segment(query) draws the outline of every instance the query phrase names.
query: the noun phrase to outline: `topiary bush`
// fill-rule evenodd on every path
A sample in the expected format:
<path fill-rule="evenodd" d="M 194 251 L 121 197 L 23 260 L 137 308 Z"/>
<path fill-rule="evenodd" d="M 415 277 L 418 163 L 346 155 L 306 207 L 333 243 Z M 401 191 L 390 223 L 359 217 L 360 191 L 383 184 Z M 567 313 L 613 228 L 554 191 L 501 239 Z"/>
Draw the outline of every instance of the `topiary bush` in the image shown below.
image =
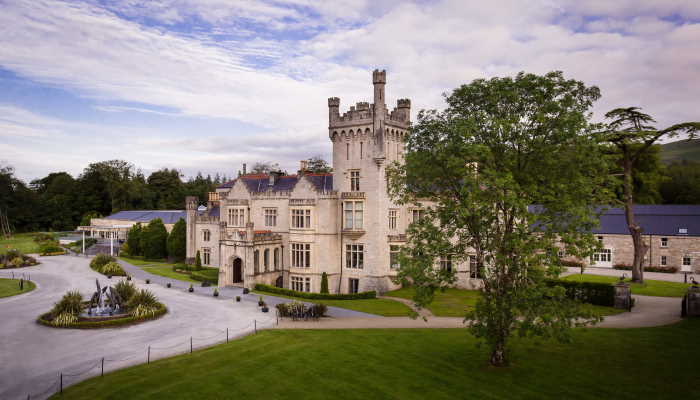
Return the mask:
<path fill-rule="evenodd" d="M 200 251 L 198 250 L 196 253 L 195 260 L 194 269 L 197 270 L 201 269 L 202 267 Z"/>
<path fill-rule="evenodd" d="M 100 272 L 105 275 L 112 276 L 126 276 L 125 272 L 122 268 L 117 262 L 113 261 L 108 263 L 101 267 L 101 268 Z"/>
<path fill-rule="evenodd" d="M 324 294 L 318 293 L 300 292 L 288 289 L 280 288 L 273 286 L 261 284 L 255 284 L 255 290 L 264 292 L 307 299 L 332 300 L 345 300 L 368 299 L 372 299 L 376 298 L 376 292 L 374 291 L 363 292 L 351 294 Z"/>
<path fill-rule="evenodd" d="M 324 294 L 328 294 L 329 293 L 328 284 L 328 277 L 326 272 L 325 271 L 322 273 L 321 280 L 321 284 L 320 293 Z"/>
<path fill-rule="evenodd" d="M 91 261 L 90 263 L 90 267 L 94 270 L 98 272 L 102 272 L 102 267 L 107 264 L 111 262 L 115 262 L 116 260 L 115 258 L 109 255 L 103 254 L 97 254 Z"/>

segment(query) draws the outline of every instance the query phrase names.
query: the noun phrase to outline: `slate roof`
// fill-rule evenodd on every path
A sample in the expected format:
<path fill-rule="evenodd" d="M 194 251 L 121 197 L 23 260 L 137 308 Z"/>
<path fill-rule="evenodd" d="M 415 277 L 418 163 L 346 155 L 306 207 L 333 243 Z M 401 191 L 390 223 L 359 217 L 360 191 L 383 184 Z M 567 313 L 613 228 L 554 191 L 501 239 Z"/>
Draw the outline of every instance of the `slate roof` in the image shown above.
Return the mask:
<path fill-rule="evenodd" d="M 245 175 L 240 177 L 235 180 L 227 182 L 217 187 L 217 189 L 231 188 L 239 178 L 243 181 L 249 191 L 255 193 L 264 192 L 268 190 L 269 182 L 269 175 L 265 174 L 259 174 L 255 175 Z M 308 174 L 304 175 L 315 187 L 318 191 L 329 191 L 333 189 L 333 176 L 329 173 L 324 174 Z M 272 187 L 272 191 L 289 191 L 293 189 L 300 178 L 296 175 L 280 176 L 277 181 Z"/>
<path fill-rule="evenodd" d="M 186 219 L 186 210 L 132 210 L 130 211 L 120 211 L 104 218 L 104 219 L 123 220 L 133 221 L 147 223 L 154 219 L 159 218 L 163 221 L 164 224 L 174 224 L 181 218 Z"/>
<path fill-rule="evenodd" d="M 209 210 L 208 215 L 212 217 L 219 217 L 220 215 L 220 209 L 218 205 L 216 206 L 214 206 Z"/>
<path fill-rule="evenodd" d="M 662 236 L 700 236 L 700 205 L 635 205 L 633 209 L 636 221 L 643 229 L 643 234 Z M 629 233 L 623 208 L 609 208 L 600 218 L 600 226 L 592 232 L 597 234 L 621 234 L 628 235 Z M 536 213 L 541 206 L 530 206 L 530 212 Z"/>

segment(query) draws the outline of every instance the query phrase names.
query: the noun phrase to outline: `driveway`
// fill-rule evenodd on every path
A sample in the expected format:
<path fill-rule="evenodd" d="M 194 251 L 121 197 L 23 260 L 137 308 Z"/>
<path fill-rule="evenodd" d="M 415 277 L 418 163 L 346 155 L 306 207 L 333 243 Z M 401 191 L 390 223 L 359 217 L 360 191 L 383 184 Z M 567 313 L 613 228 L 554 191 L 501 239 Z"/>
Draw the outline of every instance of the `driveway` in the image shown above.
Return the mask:
<path fill-rule="evenodd" d="M 190 351 L 190 336 L 194 349 L 226 341 L 226 328 L 231 338 L 251 333 L 255 328 L 271 328 L 276 322 L 275 313 L 261 313 L 253 296 L 246 296 L 243 302 L 236 303 L 230 299 L 215 298 L 210 295 L 187 293 L 184 289 L 168 288 L 154 284 L 147 285 L 142 281 L 135 279 L 136 286 L 152 290 L 170 311 L 159 319 L 128 327 L 95 330 L 61 329 L 46 327 L 35 323 L 37 316 L 48 311 L 69 289 L 77 289 L 87 298 L 94 292 L 96 278 L 104 285 L 111 280 L 91 270 L 88 264 L 89 259 L 73 256 L 39 257 L 40 265 L 13 271 L 19 273 L 29 274 L 38 287 L 33 291 L 22 295 L 0 299 L 0 399 L 26 399 L 29 393 L 32 399 L 46 398 L 57 390 L 59 374 L 64 372 L 63 387 L 100 373 L 101 358 L 105 357 L 104 372 L 146 362 L 149 345 L 151 360 Z M 11 277 L 11 271 L 0 271 L 0 277 Z M 116 277 L 111 282 L 116 284 Z"/>

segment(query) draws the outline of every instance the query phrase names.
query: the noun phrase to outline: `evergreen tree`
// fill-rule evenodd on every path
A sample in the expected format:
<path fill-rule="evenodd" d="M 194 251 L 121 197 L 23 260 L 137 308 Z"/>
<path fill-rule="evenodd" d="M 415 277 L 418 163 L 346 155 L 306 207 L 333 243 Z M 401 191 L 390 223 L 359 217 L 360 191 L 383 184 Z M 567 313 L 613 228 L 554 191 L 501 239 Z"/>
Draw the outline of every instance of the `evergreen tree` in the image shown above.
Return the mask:
<path fill-rule="evenodd" d="M 141 223 L 137 223 L 133 225 L 129 231 L 127 239 L 127 243 L 130 255 L 134 256 L 138 256 L 143 255 L 142 238 L 143 232 L 143 228 Z"/>
<path fill-rule="evenodd" d="M 167 245 L 168 233 L 160 217 L 155 219 L 151 220 L 143 232 L 141 241 L 143 248 L 143 254 L 146 259 L 164 259 L 167 255 Z"/>
<path fill-rule="evenodd" d="M 321 286 L 320 293 L 326 294 L 329 293 L 328 282 L 328 277 L 326 272 L 325 271 L 322 273 L 321 282 Z"/>
<path fill-rule="evenodd" d="M 186 225 L 185 220 L 181 218 L 174 226 L 168 238 L 167 247 L 168 245 L 168 256 L 175 261 L 180 261 L 184 260 L 186 253 Z"/>
<path fill-rule="evenodd" d="M 198 250 L 197 249 L 195 260 L 195 268 L 197 269 L 201 269 L 202 266 L 201 259 L 200 251 Z"/>

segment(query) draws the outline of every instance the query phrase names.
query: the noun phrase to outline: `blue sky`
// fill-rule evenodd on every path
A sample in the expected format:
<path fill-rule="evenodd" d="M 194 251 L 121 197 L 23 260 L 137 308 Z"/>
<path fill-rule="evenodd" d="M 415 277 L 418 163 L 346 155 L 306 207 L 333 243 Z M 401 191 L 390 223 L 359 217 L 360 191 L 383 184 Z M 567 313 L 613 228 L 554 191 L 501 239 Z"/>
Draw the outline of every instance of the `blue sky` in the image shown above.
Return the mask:
<path fill-rule="evenodd" d="M 243 162 L 273 161 L 294 172 L 299 160 L 319 154 L 329 159 L 326 98 L 340 96 L 342 110 L 359 101 L 371 100 L 371 69 L 382 68 L 388 72 L 387 97 L 391 107 L 397 98 L 411 97 L 414 110 L 443 107 L 441 94 L 476 78 L 514 74 L 522 70 L 538 73 L 562 69 L 566 75 L 600 87 L 604 97 L 594 106 L 597 118 L 612 107 L 640 105 L 663 125 L 697 119 L 700 87 L 700 1 L 646 1 L 503 0 L 492 2 L 458 0 L 408 1 L 295 0 L 263 1 L 206 0 L 86 0 L 80 1 L 0 0 L 0 164 L 15 166 L 17 176 L 28 181 L 58 170 L 78 175 L 88 163 L 117 158 L 126 160 L 148 173 L 163 167 L 178 168 L 188 177 L 197 172 L 235 174 Z"/>

